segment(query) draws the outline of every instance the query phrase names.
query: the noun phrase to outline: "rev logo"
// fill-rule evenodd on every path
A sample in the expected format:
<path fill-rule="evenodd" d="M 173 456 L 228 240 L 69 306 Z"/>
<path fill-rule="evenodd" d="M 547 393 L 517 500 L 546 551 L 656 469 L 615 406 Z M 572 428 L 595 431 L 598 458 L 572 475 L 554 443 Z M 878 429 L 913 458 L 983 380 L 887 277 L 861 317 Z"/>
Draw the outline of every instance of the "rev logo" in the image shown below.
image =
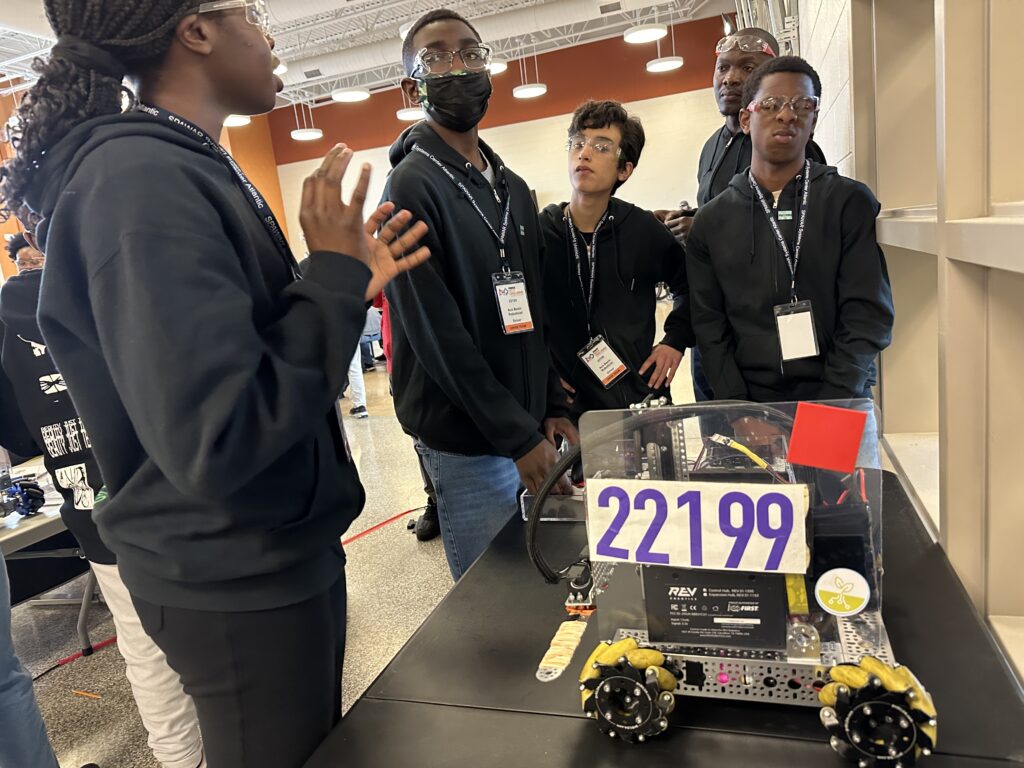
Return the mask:
<path fill-rule="evenodd" d="M 668 592 L 669 597 L 695 597 L 697 593 L 697 588 L 683 587 L 670 587 Z"/>

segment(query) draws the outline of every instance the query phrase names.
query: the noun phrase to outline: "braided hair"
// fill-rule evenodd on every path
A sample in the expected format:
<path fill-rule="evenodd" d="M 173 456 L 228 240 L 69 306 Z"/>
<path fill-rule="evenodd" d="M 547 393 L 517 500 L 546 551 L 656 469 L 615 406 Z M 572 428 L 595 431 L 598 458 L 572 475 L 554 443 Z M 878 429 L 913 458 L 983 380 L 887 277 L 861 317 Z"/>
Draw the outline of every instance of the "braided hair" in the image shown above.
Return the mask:
<path fill-rule="evenodd" d="M 43 0 L 47 18 L 59 41 L 49 60 L 36 59 L 32 67 L 41 77 L 26 93 L 16 113 L 17 119 L 10 134 L 15 156 L 0 168 L 0 220 L 16 214 L 21 207 L 43 155 L 76 126 L 92 118 L 120 113 L 123 109 L 122 82 L 124 75 L 141 73 L 158 63 L 170 47 L 178 22 L 198 4 L 192 0 Z"/>

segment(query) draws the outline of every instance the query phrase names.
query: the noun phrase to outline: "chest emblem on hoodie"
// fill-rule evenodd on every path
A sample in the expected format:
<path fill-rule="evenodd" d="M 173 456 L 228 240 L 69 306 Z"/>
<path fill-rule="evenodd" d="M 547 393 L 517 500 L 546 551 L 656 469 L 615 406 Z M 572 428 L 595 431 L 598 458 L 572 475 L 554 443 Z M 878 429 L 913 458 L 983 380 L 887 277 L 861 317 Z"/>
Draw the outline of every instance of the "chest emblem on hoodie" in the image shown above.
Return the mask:
<path fill-rule="evenodd" d="M 46 355 L 46 349 L 45 345 L 34 342 L 19 335 L 16 337 L 23 342 L 30 345 L 34 357 L 42 357 Z"/>
<path fill-rule="evenodd" d="M 43 394 L 51 395 L 65 392 L 67 389 L 63 376 L 58 373 L 39 377 L 39 385 Z"/>

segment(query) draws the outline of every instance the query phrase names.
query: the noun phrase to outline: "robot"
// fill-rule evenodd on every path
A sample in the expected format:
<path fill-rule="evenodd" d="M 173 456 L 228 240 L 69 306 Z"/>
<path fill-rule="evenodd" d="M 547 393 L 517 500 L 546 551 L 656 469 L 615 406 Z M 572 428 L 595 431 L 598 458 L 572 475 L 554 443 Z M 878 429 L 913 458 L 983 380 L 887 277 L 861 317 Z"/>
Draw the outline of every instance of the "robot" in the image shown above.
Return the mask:
<path fill-rule="evenodd" d="M 859 767 L 909 768 L 935 749 L 938 721 L 933 699 L 909 669 L 896 663 L 882 619 L 881 473 L 860 440 L 872 403 L 866 400 L 829 404 L 783 404 L 721 403 L 674 407 L 661 402 L 640 404 L 629 410 L 587 413 L 580 421 L 581 447 L 568 449 L 534 499 L 526 499 L 528 549 L 536 568 L 549 583 L 565 583 L 567 616 L 538 667 L 538 680 L 554 680 L 568 667 L 588 623 L 596 617 L 603 642 L 589 655 L 579 676 L 582 709 L 608 737 L 640 744 L 664 732 L 679 695 L 817 707 L 832 749 Z M 577 561 L 557 571 L 546 562 L 537 540 L 541 519 L 575 519 L 587 522 L 588 545 Z M 803 413 L 825 408 L 827 416 L 851 417 L 860 427 L 847 458 L 835 459 L 827 432 L 823 448 L 797 446 Z M 549 496 L 558 478 L 582 463 L 583 493 L 570 498 Z"/>

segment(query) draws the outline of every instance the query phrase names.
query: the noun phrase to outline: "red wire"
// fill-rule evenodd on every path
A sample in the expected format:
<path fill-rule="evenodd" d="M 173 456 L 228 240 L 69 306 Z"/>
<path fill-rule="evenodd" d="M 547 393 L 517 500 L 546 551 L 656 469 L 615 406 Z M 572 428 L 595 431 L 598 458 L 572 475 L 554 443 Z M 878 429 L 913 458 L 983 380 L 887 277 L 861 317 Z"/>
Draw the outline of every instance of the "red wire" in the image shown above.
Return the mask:
<path fill-rule="evenodd" d="M 93 653 L 117 642 L 117 636 L 115 635 L 99 643 L 93 645 L 92 647 Z M 84 655 L 83 651 L 79 651 L 58 661 L 56 666 L 63 666 L 71 663 Z"/>
<path fill-rule="evenodd" d="M 417 507 L 406 511 L 390 518 L 348 538 L 342 540 L 342 545 L 345 546 L 362 538 L 389 524 L 398 520 L 421 508 Z"/>

